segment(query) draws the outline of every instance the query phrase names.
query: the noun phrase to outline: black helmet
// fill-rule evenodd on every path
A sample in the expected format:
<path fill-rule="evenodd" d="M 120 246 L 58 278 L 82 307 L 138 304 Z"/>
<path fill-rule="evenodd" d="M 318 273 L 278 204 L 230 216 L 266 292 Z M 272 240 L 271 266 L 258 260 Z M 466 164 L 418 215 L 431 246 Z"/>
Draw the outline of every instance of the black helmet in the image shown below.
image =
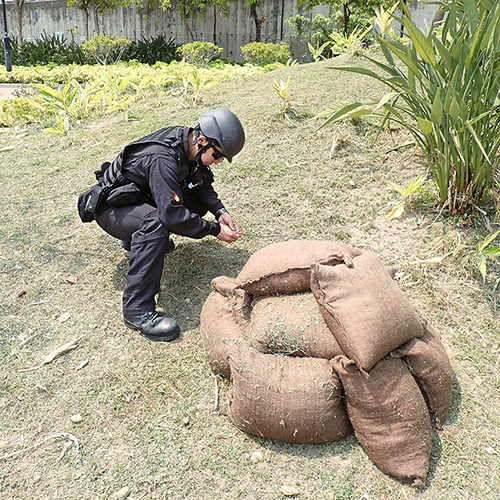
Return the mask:
<path fill-rule="evenodd" d="M 226 158 L 231 162 L 234 155 L 242 150 L 245 140 L 245 135 L 243 127 L 241 123 L 234 113 L 224 108 L 218 108 L 201 114 L 199 118 L 199 126 L 201 132 L 205 137 L 216 141 L 221 148 Z"/>

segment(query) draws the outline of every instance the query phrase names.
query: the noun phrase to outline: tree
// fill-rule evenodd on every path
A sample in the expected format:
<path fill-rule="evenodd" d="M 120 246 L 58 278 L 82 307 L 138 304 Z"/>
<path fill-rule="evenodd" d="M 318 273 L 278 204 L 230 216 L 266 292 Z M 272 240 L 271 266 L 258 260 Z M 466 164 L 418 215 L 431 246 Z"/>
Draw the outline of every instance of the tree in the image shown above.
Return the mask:
<path fill-rule="evenodd" d="M 216 24 L 217 14 L 227 15 L 228 9 L 228 3 L 235 0 L 156 0 L 163 10 L 171 8 L 177 9 L 184 23 L 192 41 L 196 40 L 189 24 L 190 19 L 197 17 L 202 20 L 206 15 L 210 7 L 213 7 L 214 17 L 214 31 L 213 35 L 214 41 L 213 43 L 216 44 L 216 35 L 217 31 Z"/>
<path fill-rule="evenodd" d="M 255 23 L 256 30 L 256 34 L 255 41 L 260 42 L 261 40 L 262 26 L 266 19 L 266 16 L 259 17 L 257 10 L 262 4 L 262 0 L 244 0 L 246 5 L 250 7 L 251 15 Z"/>
<path fill-rule="evenodd" d="M 315 7 L 321 4 L 328 5 L 334 8 L 342 8 L 343 16 L 338 20 L 343 26 L 344 35 L 347 36 L 350 16 L 354 12 L 362 14 L 374 15 L 374 10 L 379 7 L 382 6 L 387 9 L 399 1 L 400 0 L 323 0 L 297 0 L 297 5 L 300 6 L 302 5 L 306 7 L 306 10 L 311 10 Z"/>
<path fill-rule="evenodd" d="M 90 40 L 89 24 L 90 11 L 93 11 L 94 16 L 95 30 L 96 34 L 100 35 L 99 15 L 111 10 L 117 10 L 119 6 L 127 6 L 135 2 L 128 0 L 66 0 L 66 5 L 76 7 L 77 9 L 85 12 L 86 16 L 86 39 Z M 18 2 L 22 0 L 14 0 Z"/>
<path fill-rule="evenodd" d="M 23 44 L 23 29 L 22 16 L 25 0 L 14 0 L 14 8 L 16 15 L 16 19 L 18 38 L 18 47 L 21 48 Z"/>

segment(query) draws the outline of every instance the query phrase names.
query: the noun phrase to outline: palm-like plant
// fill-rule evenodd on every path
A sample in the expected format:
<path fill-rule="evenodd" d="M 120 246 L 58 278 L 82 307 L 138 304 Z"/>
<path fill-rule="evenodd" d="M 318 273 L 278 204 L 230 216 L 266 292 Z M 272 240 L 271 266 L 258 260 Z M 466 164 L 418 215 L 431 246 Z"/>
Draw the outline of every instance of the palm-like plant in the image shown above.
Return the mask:
<path fill-rule="evenodd" d="M 379 102 L 347 103 L 332 111 L 325 124 L 372 113 L 381 117 L 384 125 L 390 119 L 407 128 L 426 155 L 438 187 L 440 204 L 451 213 L 464 212 L 470 205 L 483 203 L 493 183 L 499 159 L 500 135 L 500 3 L 493 0 L 449 0 L 446 6 L 448 13 L 439 38 L 432 30 L 426 37 L 411 21 L 410 14 L 402 2 L 401 7 L 407 15 L 401 20 L 412 44 L 406 45 L 379 37 L 378 41 L 387 63 L 382 63 L 372 58 L 366 57 L 381 70 L 383 74 L 361 67 L 340 67 L 332 69 L 354 72 L 375 78 L 391 89 Z"/>

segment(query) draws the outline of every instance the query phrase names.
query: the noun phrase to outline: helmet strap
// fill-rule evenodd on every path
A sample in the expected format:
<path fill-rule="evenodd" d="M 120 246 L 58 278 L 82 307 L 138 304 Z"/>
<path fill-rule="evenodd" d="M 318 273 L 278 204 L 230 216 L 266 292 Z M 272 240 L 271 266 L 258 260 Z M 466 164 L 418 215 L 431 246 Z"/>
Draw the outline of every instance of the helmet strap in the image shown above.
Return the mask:
<path fill-rule="evenodd" d="M 208 144 L 204 146 L 198 146 L 198 151 L 194 159 L 199 165 L 200 166 L 202 165 L 201 158 L 204 152 L 213 147 L 213 144 L 210 142 L 208 142 Z"/>

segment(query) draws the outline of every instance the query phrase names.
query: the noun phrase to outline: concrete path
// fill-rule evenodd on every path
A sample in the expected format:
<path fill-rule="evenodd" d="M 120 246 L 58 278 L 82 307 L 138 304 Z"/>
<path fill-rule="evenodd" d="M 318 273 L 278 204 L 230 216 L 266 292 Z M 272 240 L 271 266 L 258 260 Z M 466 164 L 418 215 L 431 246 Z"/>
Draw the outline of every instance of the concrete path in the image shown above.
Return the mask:
<path fill-rule="evenodd" d="M 7 99 L 11 97 L 12 97 L 14 90 L 23 86 L 19 84 L 0 84 L 0 99 Z"/>

